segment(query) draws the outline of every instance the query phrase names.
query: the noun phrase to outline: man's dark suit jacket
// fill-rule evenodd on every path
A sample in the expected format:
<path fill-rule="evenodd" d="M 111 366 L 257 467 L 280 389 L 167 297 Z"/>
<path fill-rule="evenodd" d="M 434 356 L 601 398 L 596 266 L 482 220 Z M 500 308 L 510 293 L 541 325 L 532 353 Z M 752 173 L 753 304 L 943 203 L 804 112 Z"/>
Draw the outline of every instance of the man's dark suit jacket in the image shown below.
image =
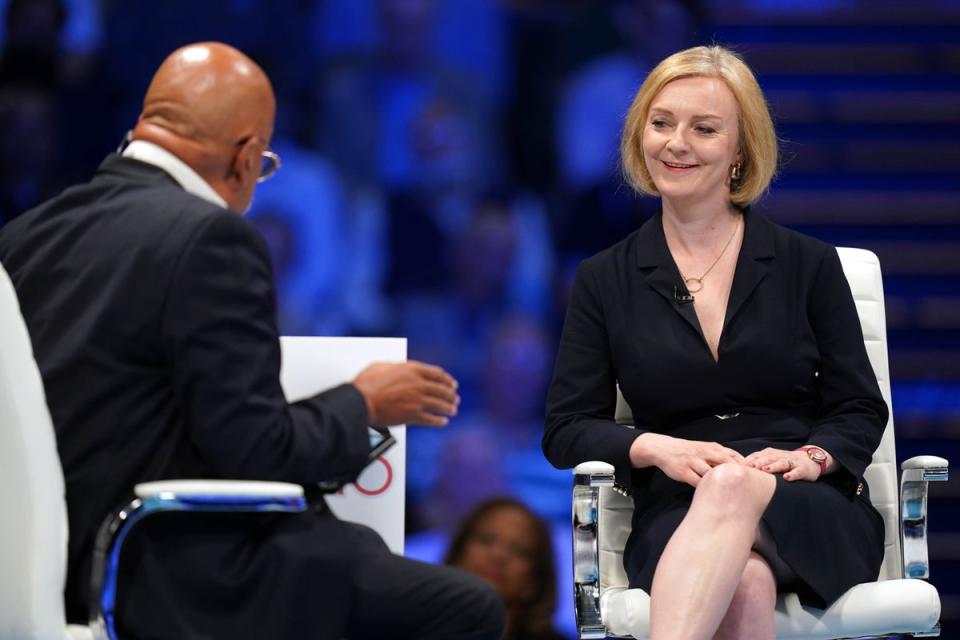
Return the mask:
<path fill-rule="evenodd" d="M 308 485 L 324 479 L 352 480 L 364 466 L 369 448 L 365 400 L 353 385 L 344 385 L 294 404 L 287 403 L 279 383 L 280 353 L 275 317 L 275 295 L 271 262 L 259 233 L 240 216 L 187 193 L 163 171 L 148 164 L 114 155 L 105 160 L 92 182 L 72 188 L 0 229 L 0 259 L 15 286 L 44 382 L 65 476 L 69 519 L 68 620 L 86 620 L 90 556 L 94 535 L 103 518 L 131 497 L 134 484 L 150 480 L 199 477 L 288 481 Z"/>

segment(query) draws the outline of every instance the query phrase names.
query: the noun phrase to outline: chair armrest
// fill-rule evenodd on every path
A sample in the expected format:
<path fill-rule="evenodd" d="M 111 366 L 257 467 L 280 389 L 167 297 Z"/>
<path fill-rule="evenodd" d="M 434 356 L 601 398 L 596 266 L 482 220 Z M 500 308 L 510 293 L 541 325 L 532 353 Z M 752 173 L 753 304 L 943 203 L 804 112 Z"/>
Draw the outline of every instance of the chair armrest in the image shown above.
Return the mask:
<path fill-rule="evenodd" d="M 303 512 L 307 506 L 302 486 L 289 483 L 217 480 L 172 480 L 137 484 L 134 489 L 135 498 L 102 524 L 95 541 L 91 579 L 91 597 L 90 626 L 96 638 L 116 640 L 115 613 L 117 578 L 120 556 L 125 538 L 139 521 L 152 514 L 171 511 L 218 512 Z"/>
<path fill-rule="evenodd" d="M 918 456 L 901 463 L 902 472 L 900 487 L 900 533 L 903 552 L 903 576 L 907 578 L 929 579 L 929 569 L 927 539 L 927 511 L 928 481 L 947 481 L 949 473 L 948 460 L 935 456 Z"/>
<path fill-rule="evenodd" d="M 593 461 L 579 464 L 574 469 L 574 482 L 572 500 L 572 524 L 574 603 L 579 639 L 601 639 L 606 637 L 606 628 L 603 622 L 600 606 L 599 533 L 600 501 L 600 487 L 614 485 L 614 467 L 608 463 Z"/>
<path fill-rule="evenodd" d="M 929 473 L 924 475 L 929 475 L 944 474 L 943 478 L 932 477 L 924 478 L 928 480 L 947 480 L 946 475 L 948 472 L 949 463 L 947 459 L 936 456 L 924 455 L 926 456 L 917 456 L 904 461 L 901 465 L 901 470 L 905 471 L 912 470 L 922 470 Z"/>
<path fill-rule="evenodd" d="M 302 499 L 304 495 L 303 487 L 295 484 L 276 482 L 216 480 L 171 480 L 137 484 L 134 488 L 135 496 L 142 499 L 177 500 L 194 504 L 222 504 L 226 505 L 279 502 Z"/>
<path fill-rule="evenodd" d="M 612 486 L 614 482 L 615 467 L 611 464 L 599 461 L 589 461 L 578 464 L 573 470 L 573 473 L 577 479 L 583 476 L 590 477 L 585 483 L 593 486 Z"/>

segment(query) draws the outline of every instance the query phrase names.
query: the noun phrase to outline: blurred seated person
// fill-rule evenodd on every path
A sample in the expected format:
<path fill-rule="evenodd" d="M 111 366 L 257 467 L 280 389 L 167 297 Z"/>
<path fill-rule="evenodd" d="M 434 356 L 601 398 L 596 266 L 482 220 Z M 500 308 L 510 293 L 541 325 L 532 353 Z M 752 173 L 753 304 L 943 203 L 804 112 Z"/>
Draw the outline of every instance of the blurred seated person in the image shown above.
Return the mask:
<path fill-rule="evenodd" d="M 855 584 L 876 579 L 883 556 L 883 521 L 870 502 L 863 475 L 882 436 L 888 413 L 867 355 L 854 302 L 835 247 L 777 225 L 750 207 L 767 188 L 776 167 L 776 137 L 764 98 L 752 72 L 738 56 L 720 46 L 688 48 L 665 59 L 652 70 L 633 99 L 622 137 L 620 154 L 627 179 L 637 192 L 660 196 L 662 212 L 610 248 L 582 262 L 574 281 L 549 395 L 543 445 L 547 459 L 560 468 L 595 459 L 614 464 L 618 482 L 634 496 L 632 531 L 624 549 L 624 567 L 631 586 L 651 593 L 651 639 L 775 638 L 774 612 L 777 590 L 796 592 L 803 603 L 824 608 Z M 614 422 L 617 385 L 634 414 L 635 430 Z"/>
<path fill-rule="evenodd" d="M 0 87 L 0 227 L 53 194 L 62 186 L 57 179 L 59 136 L 54 98 L 49 94 L 31 89 Z"/>
<path fill-rule="evenodd" d="M 479 505 L 463 519 L 452 539 L 445 562 L 482 578 L 492 585 L 502 598 L 507 610 L 507 630 L 503 640 L 564 640 L 562 636 L 553 628 L 551 620 L 556 606 L 556 580 L 551 540 L 548 525 L 524 504 L 513 498 L 493 498 Z"/>

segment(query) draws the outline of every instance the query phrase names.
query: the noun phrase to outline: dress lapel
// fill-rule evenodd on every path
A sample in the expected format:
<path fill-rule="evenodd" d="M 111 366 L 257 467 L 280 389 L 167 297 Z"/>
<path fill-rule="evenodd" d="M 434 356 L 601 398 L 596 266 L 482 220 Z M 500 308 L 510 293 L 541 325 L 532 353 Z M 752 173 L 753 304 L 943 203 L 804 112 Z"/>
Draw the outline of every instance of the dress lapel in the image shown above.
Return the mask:
<path fill-rule="evenodd" d="M 744 215 L 744 236 L 736 268 L 726 311 L 723 328 L 724 332 L 738 312 L 749 298 L 755 289 L 768 273 L 775 254 L 772 229 L 769 221 L 762 215 L 745 210 Z"/>
<path fill-rule="evenodd" d="M 662 228 L 661 213 L 651 218 L 638 230 L 635 244 L 637 265 L 645 276 L 647 284 L 665 299 L 669 307 L 679 314 L 696 333 L 706 343 L 692 302 L 681 302 L 678 298 L 689 295 L 666 243 Z"/>
<path fill-rule="evenodd" d="M 678 297 L 689 295 L 667 245 L 663 232 L 661 213 L 646 222 L 637 232 L 635 249 L 637 265 L 646 278 L 647 284 L 665 299 L 670 307 L 705 341 L 693 304 L 681 302 Z M 766 277 L 775 254 L 771 225 L 765 217 L 748 210 L 744 212 L 744 236 L 734 276 L 721 335 L 721 344 L 725 330 L 762 280 Z"/>

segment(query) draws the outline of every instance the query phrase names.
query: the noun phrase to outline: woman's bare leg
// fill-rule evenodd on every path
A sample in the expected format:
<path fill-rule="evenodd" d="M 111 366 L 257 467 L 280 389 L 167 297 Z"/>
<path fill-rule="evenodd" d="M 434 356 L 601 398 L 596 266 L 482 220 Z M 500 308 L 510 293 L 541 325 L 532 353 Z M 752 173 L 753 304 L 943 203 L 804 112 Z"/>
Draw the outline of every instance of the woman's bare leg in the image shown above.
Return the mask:
<path fill-rule="evenodd" d="M 697 488 L 689 511 L 666 546 L 656 569 L 651 592 L 651 640 L 706 640 L 713 637 L 725 615 L 740 582 L 755 540 L 759 521 L 775 491 L 775 478 L 770 474 L 733 463 L 727 463 L 716 466 L 702 478 Z"/>
<path fill-rule="evenodd" d="M 713 640 L 739 640 L 747 637 L 756 640 L 775 640 L 774 610 L 776 603 L 776 582 L 772 569 L 763 557 L 755 552 L 751 552 L 730 605 Z"/>

